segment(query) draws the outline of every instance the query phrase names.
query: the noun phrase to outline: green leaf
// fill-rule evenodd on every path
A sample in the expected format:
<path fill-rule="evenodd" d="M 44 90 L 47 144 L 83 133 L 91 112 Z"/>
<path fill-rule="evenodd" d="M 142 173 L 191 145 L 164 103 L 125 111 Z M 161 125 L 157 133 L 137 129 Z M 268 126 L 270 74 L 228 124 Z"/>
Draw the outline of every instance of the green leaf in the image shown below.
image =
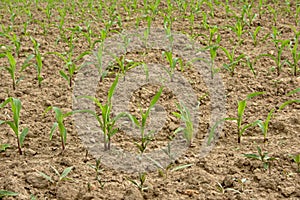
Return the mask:
<path fill-rule="evenodd" d="M 255 92 L 253 93 L 252 93 L 248 95 L 247 96 L 247 100 L 250 100 L 252 98 L 256 97 L 256 96 L 264 94 L 266 92 Z"/>
<path fill-rule="evenodd" d="M 8 144 L 0 144 L 0 152 L 4 151 L 11 146 Z"/>
<path fill-rule="evenodd" d="M 66 80 L 69 81 L 69 77 L 65 74 L 63 70 L 60 70 L 59 72 L 62 77 Z"/>
<path fill-rule="evenodd" d="M 59 179 L 61 180 L 59 181 L 64 180 L 65 180 L 67 175 L 70 173 L 73 168 L 73 166 L 71 167 L 67 167 L 69 168 L 64 169 L 63 173 L 61 174 Z"/>
<path fill-rule="evenodd" d="M 4 190 L 0 190 L 0 198 L 11 196 L 16 196 L 19 194 L 11 191 Z"/>
<path fill-rule="evenodd" d="M 56 122 L 55 122 L 52 127 L 50 133 L 50 140 L 52 140 L 53 133 L 56 129 L 58 127 L 58 123 Z"/>
<path fill-rule="evenodd" d="M 176 167 L 171 170 L 172 172 L 176 171 L 187 168 L 193 165 L 194 164 L 187 164 L 185 165 L 181 165 Z"/>
<path fill-rule="evenodd" d="M 109 90 L 108 95 L 108 104 L 112 103 L 111 102 L 111 99 L 113 95 L 116 85 L 117 85 L 119 76 L 116 76 L 115 80 Z"/>
<path fill-rule="evenodd" d="M 300 103 L 300 100 L 296 99 L 297 100 L 289 100 L 285 102 L 282 104 L 281 105 L 279 108 L 279 110 L 283 110 L 287 105 L 294 103 Z"/>
<path fill-rule="evenodd" d="M 287 95 L 288 96 L 292 95 L 296 93 L 300 92 L 300 87 L 298 88 L 297 88 L 289 92 Z"/>
<path fill-rule="evenodd" d="M 28 133 L 29 129 L 28 128 L 24 128 L 20 136 L 20 145 L 22 148 L 24 140 L 26 136 Z"/>
<path fill-rule="evenodd" d="M 245 157 L 250 158 L 251 158 L 255 159 L 260 160 L 260 156 L 255 154 L 243 154 Z"/>

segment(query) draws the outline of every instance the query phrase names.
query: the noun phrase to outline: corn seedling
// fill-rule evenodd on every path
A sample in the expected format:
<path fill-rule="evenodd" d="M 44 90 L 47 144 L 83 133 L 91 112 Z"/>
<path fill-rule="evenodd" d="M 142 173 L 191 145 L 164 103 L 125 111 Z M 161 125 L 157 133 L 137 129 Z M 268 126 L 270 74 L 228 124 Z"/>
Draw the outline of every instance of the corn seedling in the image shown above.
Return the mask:
<path fill-rule="evenodd" d="M 297 165 L 297 172 L 300 173 L 300 154 L 296 154 L 298 155 L 290 155 L 291 159 L 292 157 L 293 163 L 294 161 Z"/>
<path fill-rule="evenodd" d="M 21 45 L 20 38 L 19 40 L 18 36 L 14 33 L 10 34 L 2 34 L 6 37 L 14 44 L 17 57 L 19 57 L 19 56 Z M 1 37 L 1 33 L 0 35 Z"/>
<path fill-rule="evenodd" d="M 258 125 L 259 121 L 258 120 L 253 122 L 252 123 L 243 125 L 243 116 L 246 106 L 246 102 L 252 98 L 256 97 L 256 96 L 264 94 L 264 92 L 255 92 L 250 94 L 248 94 L 246 99 L 239 101 L 238 100 L 238 104 L 237 117 L 233 118 L 224 118 L 214 124 L 215 125 L 211 128 L 207 144 L 210 145 L 215 133 L 215 130 L 219 124 L 225 121 L 236 121 L 237 123 L 237 127 L 238 143 L 242 142 L 241 141 L 241 138 L 244 133 L 248 128 Z"/>
<path fill-rule="evenodd" d="M 269 169 L 269 173 L 271 173 L 271 161 L 273 161 L 277 159 L 274 157 L 270 157 L 268 156 L 268 152 L 262 152 L 261 148 L 258 145 L 257 148 L 258 154 L 242 154 L 247 158 L 258 160 L 260 160 L 262 164 L 264 169 L 267 170 Z"/>
<path fill-rule="evenodd" d="M 148 189 L 148 187 L 145 187 L 146 175 L 146 173 L 140 173 L 139 176 L 139 181 L 137 181 L 127 178 L 127 180 L 131 182 L 133 184 L 142 192 Z"/>
<path fill-rule="evenodd" d="M 193 133 L 194 131 L 193 124 L 189 110 L 181 103 L 179 104 L 177 104 L 177 110 L 178 108 L 179 112 L 173 112 L 172 114 L 183 121 L 185 123 L 185 127 L 180 127 L 175 130 L 175 134 L 177 134 L 179 132 L 183 131 L 184 135 L 184 137 L 186 140 L 189 147 L 192 145 Z"/>
<path fill-rule="evenodd" d="M 246 32 L 246 30 L 244 30 L 244 24 L 241 19 L 237 18 L 237 21 L 235 25 L 233 26 L 225 26 L 228 28 L 236 34 L 238 38 L 238 43 L 237 43 L 238 45 L 242 43 L 243 42 L 242 38 L 241 38 L 244 32 Z"/>
<path fill-rule="evenodd" d="M 275 110 L 274 108 L 272 109 L 271 109 L 267 116 L 267 119 L 266 117 L 265 121 L 258 120 L 258 125 L 262 131 L 264 138 L 264 144 L 267 141 L 268 127 L 270 121 L 273 114 Z"/>
<path fill-rule="evenodd" d="M 62 151 L 66 150 L 65 149 L 67 137 L 67 131 L 64 124 L 64 119 L 69 116 L 73 114 L 79 112 L 77 111 L 72 111 L 65 113 L 63 113 L 61 109 L 57 107 L 49 106 L 46 110 L 44 114 L 44 115 L 51 110 L 52 110 L 55 112 L 55 116 L 56 122 L 54 122 L 50 131 L 50 140 L 52 140 L 53 134 L 55 132 L 56 128 L 58 128 L 60 135 L 61 143 L 62 147 Z"/>
<path fill-rule="evenodd" d="M 173 42 L 174 40 L 172 32 L 172 24 L 174 20 L 175 19 L 171 16 L 168 15 L 164 17 L 164 28 L 166 35 L 167 39 L 168 39 L 170 44 L 169 51 L 172 52 L 173 48 Z"/>
<path fill-rule="evenodd" d="M 102 104 L 97 98 L 90 96 L 80 96 L 77 98 L 84 98 L 88 99 L 92 101 L 100 108 L 101 112 L 101 116 L 97 116 L 99 115 L 94 111 L 90 110 L 81 110 L 77 112 L 84 112 L 92 114 L 97 120 L 103 133 L 104 141 L 104 149 L 105 151 L 110 150 L 111 142 L 111 138 L 118 132 L 118 128 L 115 128 L 114 126 L 116 122 L 119 118 L 127 116 L 127 114 L 125 113 L 119 113 L 117 116 L 113 117 L 111 112 L 112 110 L 112 98 L 116 85 L 117 85 L 119 76 L 118 75 L 110 88 L 108 92 L 108 96 L 106 104 Z"/>
<path fill-rule="evenodd" d="M 52 178 L 52 177 L 42 172 L 38 171 L 39 175 L 40 175 L 47 180 L 53 184 L 57 185 L 58 184 L 62 181 L 68 181 L 73 179 L 67 177 L 70 172 L 72 171 L 73 167 L 72 165 L 72 167 L 68 167 L 64 169 L 62 173 L 59 173 L 57 169 L 52 166 L 50 166 L 51 168 L 54 172 L 56 176 L 56 178 Z"/>
<path fill-rule="evenodd" d="M 240 191 L 233 188 L 226 188 L 219 182 L 217 182 L 217 186 L 216 187 L 219 192 L 223 194 L 225 194 L 226 191 L 231 191 L 238 194 L 242 194 L 241 193 Z"/>
<path fill-rule="evenodd" d="M 43 79 L 43 77 L 41 75 L 42 68 L 43 66 L 42 59 L 42 55 L 40 53 L 39 48 L 40 44 L 32 37 L 30 36 L 31 41 L 33 42 L 34 48 L 34 52 L 36 60 L 36 64 L 35 66 L 37 70 L 37 78 L 39 87 L 41 87 L 41 83 Z"/>
<path fill-rule="evenodd" d="M 10 191 L 4 190 L 0 190 L 0 199 L 1 199 L 5 197 L 16 196 L 18 196 L 18 193 Z"/>
<path fill-rule="evenodd" d="M 235 55 L 235 51 L 237 47 L 237 46 L 233 48 L 231 52 L 224 47 L 220 46 L 221 50 L 223 50 L 223 51 L 226 55 L 229 60 L 229 64 L 224 64 L 223 67 L 227 70 L 229 71 L 231 76 L 234 76 L 235 67 L 238 65 L 245 56 L 245 54 L 242 54 L 236 57 Z"/>
<path fill-rule="evenodd" d="M 74 63 L 76 62 L 83 58 L 84 56 L 89 54 L 91 52 L 87 51 L 86 51 L 82 53 L 73 60 L 73 48 L 69 53 L 65 54 L 64 54 L 57 52 L 51 52 L 48 54 L 53 54 L 57 56 L 64 61 L 65 65 L 66 70 L 67 68 L 68 74 L 65 73 L 65 70 L 60 70 L 59 72 L 62 77 L 67 81 L 68 81 L 69 87 L 72 87 L 73 78 L 75 73 L 81 69 L 84 65 L 85 64 L 78 66 Z"/>
<path fill-rule="evenodd" d="M 163 149 L 164 153 L 167 154 L 168 158 L 169 158 L 170 162 L 166 167 L 163 166 L 158 162 L 150 157 L 147 157 L 150 161 L 154 163 L 154 164 L 158 169 L 158 174 L 162 177 L 164 177 L 164 175 L 167 179 L 169 172 L 171 172 L 178 171 L 189 167 L 193 165 L 194 164 L 188 164 L 176 166 L 174 166 L 174 160 L 173 156 L 171 152 L 171 146 L 169 142 L 168 145 L 167 149 Z"/>
<path fill-rule="evenodd" d="M 97 158 L 99 159 L 96 159 L 96 164 L 94 165 L 89 164 L 88 166 L 95 170 L 96 176 L 95 174 L 95 179 L 97 180 L 103 190 L 105 183 L 102 179 L 101 180 L 100 174 L 103 174 L 101 173 L 105 170 L 101 168 L 101 158 Z"/>
<path fill-rule="evenodd" d="M 282 66 L 289 61 L 286 60 L 288 59 L 282 60 L 282 55 L 284 48 L 288 46 L 290 42 L 290 40 L 276 40 L 275 43 L 276 43 L 275 45 L 277 49 L 277 51 L 276 55 L 270 54 L 261 54 L 256 58 L 258 59 L 262 57 L 268 57 L 274 61 L 276 65 L 277 74 L 279 77 L 281 70 Z M 279 44 L 280 42 L 280 46 Z"/>
<path fill-rule="evenodd" d="M 249 30 L 249 35 L 250 35 L 253 41 L 254 47 L 258 46 L 257 45 L 257 36 L 261 28 L 261 26 L 260 26 L 256 27 L 256 28 L 252 34 Z"/>
<path fill-rule="evenodd" d="M 177 63 L 179 63 L 182 69 L 182 60 L 179 58 L 173 58 L 173 56 L 172 52 L 168 51 L 164 51 L 162 54 L 163 57 L 165 57 L 169 64 L 169 68 L 165 68 L 165 70 L 169 75 L 172 83 L 173 81 L 174 75 L 176 68 Z"/>
<path fill-rule="evenodd" d="M 148 108 L 146 111 L 142 111 L 142 109 L 140 109 L 141 117 L 141 121 L 138 120 L 135 116 L 128 114 L 128 116 L 135 125 L 140 129 L 141 139 L 141 143 L 135 142 L 135 144 L 138 148 L 141 154 L 143 154 L 146 149 L 149 142 L 151 141 L 152 137 L 152 132 L 150 131 L 149 133 L 145 133 L 146 123 L 149 116 L 151 110 L 155 105 L 159 99 L 162 93 L 163 89 L 162 86 L 152 99 Z"/>
<path fill-rule="evenodd" d="M 115 67 L 119 69 L 119 74 L 120 72 L 123 76 L 123 80 L 125 81 L 125 76 L 127 71 L 141 64 L 140 62 L 136 62 L 132 60 L 127 59 L 126 60 L 124 55 L 120 56 L 120 58 L 116 56 L 114 56 L 116 63 L 116 64 L 111 65 L 108 67 L 113 68 Z"/>
<path fill-rule="evenodd" d="M 243 10 L 242 12 L 246 14 L 248 19 L 248 22 L 245 18 L 244 16 L 243 18 L 244 22 L 250 27 L 251 26 L 253 21 L 257 16 L 257 14 L 252 12 L 252 8 L 253 8 L 254 1 L 250 1 L 252 2 L 248 4 L 248 3 L 243 5 Z"/>
<path fill-rule="evenodd" d="M 7 99 L 2 103 L 0 104 L 0 108 L 2 108 L 9 103 L 11 104 L 11 108 L 13 115 L 13 121 L 6 121 L 0 120 L 0 125 L 3 124 L 8 124 L 15 134 L 17 139 L 18 149 L 20 155 L 22 155 L 22 148 L 24 141 L 25 138 L 28 133 L 28 128 L 24 128 L 20 133 L 19 121 L 20 123 L 20 112 L 22 107 L 21 102 L 19 99 L 13 98 L 11 97 Z"/>
<path fill-rule="evenodd" d="M 16 74 L 17 63 L 14 57 L 10 51 L 8 51 L 4 54 L 0 54 L 0 58 L 6 56 L 9 62 L 9 66 L 4 67 L 0 67 L 0 70 L 3 69 L 7 70 L 9 73 L 11 77 L 12 81 L 13 90 L 17 89 L 16 88 L 16 86 L 23 77 L 22 76 L 18 79 L 16 81 L 15 72 Z M 26 69 L 27 67 L 31 65 L 29 62 L 35 56 L 31 54 L 32 55 L 29 55 L 22 65 L 20 71 L 22 71 Z"/>

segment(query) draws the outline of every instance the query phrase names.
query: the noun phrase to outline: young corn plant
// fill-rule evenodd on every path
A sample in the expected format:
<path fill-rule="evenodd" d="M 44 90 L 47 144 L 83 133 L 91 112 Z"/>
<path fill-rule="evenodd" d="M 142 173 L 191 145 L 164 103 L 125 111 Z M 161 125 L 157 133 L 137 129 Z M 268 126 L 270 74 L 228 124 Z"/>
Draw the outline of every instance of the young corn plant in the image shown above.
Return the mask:
<path fill-rule="evenodd" d="M 57 178 L 55 179 L 48 175 L 42 172 L 38 171 L 39 175 L 41 176 L 53 184 L 57 185 L 58 184 L 62 181 L 68 181 L 73 179 L 67 177 L 70 172 L 71 172 L 74 167 L 73 166 L 65 168 L 62 173 L 59 173 L 57 169 L 52 166 L 50 166 L 51 168 L 54 172 Z"/>
<path fill-rule="evenodd" d="M 20 52 L 21 44 L 20 40 L 16 34 L 12 32 L 11 34 L 1 34 L 0 32 L 0 36 L 2 35 L 6 37 L 14 44 L 17 57 L 19 57 Z"/>
<path fill-rule="evenodd" d="M 85 64 L 83 64 L 79 66 L 76 64 L 74 63 L 76 62 L 83 58 L 84 56 L 89 54 L 90 52 L 91 51 L 86 51 L 77 56 L 74 60 L 73 58 L 73 48 L 69 53 L 65 54 L 64 54 L 57 52 L 51 52 L 48 54 L 53 54 L 57 56 L 64 61 L 65 65 L 65 69 L 66 68 L 68 73 L 66 75 L 65 70 L 60 70 L 59 72 L 62 77 L 68 82 L 70 89 L 72 86 L 74 74 L 81 69 L 84 65 Z"/>
<path fill-rule="evenodd" d="M 218 125 L 223 122 L 226 121 L 236 121 L 237 123 L 237 127 L 238 143 L 242 142 L 241 141 L 241 138 L 244 133 L 248 128 L 258 125 L 259 121 L 257 120 L 251 123 L 243 125 L 243 117 L 246 106 L 246 102 L 251 99 L 259 95 L 261 95 L 265 93 L 263 92 L 256 92 L 249 94 L 246 99 L 239 101 L 238 102 L 237 117 L 231 118 L 224 118 L 214 124 L 215 125 L 211 128 L 207 144 L 210 145 L 215 133 L 215 131 Z"/>
<path fill-rule="evenodd" d="M 276 50 L 276 55 L 270 54 L 262 54 L 258 55 L 257 59 L 260 59 L 262 57 L 268 57 L 275 62 L 276 66 L 275 65 L 278 77 L 279 76 L 281 72 L 282 66 L 284 66 L 284 64 L 288 63 L 288 59 L 282 60 L 282 54 L 285 48 L 289 45 L 290 41 L 291 40 L 277 40 L 273 42 L 275 42 Z"/>
<path fill-rule="evenodd" d="M 148 189 L 149 188 L 145 186 L 146 177 L 146 173 L 140 173 L 139 176 L 139 182 L 128 178 L 126 179 L 129 181 L 133 184 L 142 192 Z"/>
<path fill-rule="evenodd" d="M 96 173 L 95 178 L 98 182 L 103 190 L 105 183 L 102 179 L 101 180 L 100 173 L 101 175 L 104 170 L 105 169 L 101 168 L 101 158 L 97 158 L 99 159 L 96 159 L 96 164 L 94 165 L 88 164 L 88 166 L 95 170 Z"/>
<path fill-rule="evenodd" d="M 128 115 L 125 113 L 119 113 L 117 116 L 113 117 L 111 112 L 112 110 L 112 98 L 116 85 L 117 85 L 119 76 L 118 75 L 110 88 L 108 92 L 107 102 L 104 104 L 100 102 L 97 98 L 90 96 L 80 96 L 77 98 L 84 98 L 88 99 L 92 101 L 100 108 L 101 113 L 100 117 L 95 111 L 89 110 L 80 110 L 77 112 L 85 112 L 93 115 L 97 120 L 103 133 L 104 147 L 104 151 L 110 150 L 111 144 L 111 138 L 118 132 L 118 128 L 115 127 L 115 123 L 118 122 L 116 121 L 122 117 L 124 117 Z"/>
<path fill-rule="evenodd" d="M 158 172 L 159 176 L 167 178 L 170 171 L 171 172 L 178 171 L 192 166 L 194 164 L 187 164 L 176 166 L 175 165 L 173 156 L 171 152 L 171 146 L 169 142 L 168 145 L 167 149 L 163 149 L 164 153 L 167 154 L 168 157 L 170 161 L 170 163 L 165 167 L 159 163 L 159 162 L 155 160 L 150 157 L 147 157 L 150 161 L 154 163 L 154 165 L 158 168 Z"/>
<path fill-rule="evenodd" d="M 22 76 L 18 79 L 16 81 L 16 73 L 17 63 L 14 57 L 10 51 L 8 51 L 4 54 L 0 54 L 0 58 L 6 56 L 9 62 L 9 66 L 4 67 L 0 67 L 0 71 L 2 69 L 4 69 L 9 72 L 10 76 L 11 76 L 13 89 L 14 91 L 16 88 L 16 86 L 23 77 Z M 31 55 L 28 56 L 24 62 L 21 67 L 21 71 L 25 70 L 27 67 L 31 65 L 30 60 L 35 56 L 31 54 Z"/>
<path fill-rule="evenodd" d="M 264 170 L 268 170 L 269 168 L 269 173 L 271 173 L 271 161 L 273 161 L 277 159 L 274 157 L 270 157 L 268 156 L 268 152 L 262 152 L 261 148 L 258 145 L 257 148 L 258 154 L 242 154 L 247 158 L 258 160 L 260 160 L 263 166 Z"/>
<path fill-rule="evenodd" d="M 15 134 L 17 139 L 18 149 L 20 155 L 22 155 L 22 148 L 24 141 L 25 138 L 28 133 L 29 128 L 24 128 L 21 132 L 20 129 L 19 125 L 20 119 L 20 112 L 22 107 L 21 102 L 19 99 L 13 98 L 11 97 L 7 99 L 2 103 L 0 104 L 0 108 L 2 108 L 6 105 L 10 103 L 11 104 L 11 108 L 13 115 L 13 121 L 6 121 L 0 120 L 0 125 L 3 124 L 8 124 Z"/>
<path fill-rule="evenodd" d="M 300 51 L 298 49 L 300 33 L 300 31 L 298 32 L 296 32 L 294 40 L 294 45 L 293 42 L 290 43 L 289 48 L 292 55 L 293 62 L 292 60 L 292 62 L 288 61 L 287 62 L 290 67 L 291 65 L 293 75 L 296 76 L 297 76 L 297 72 L 299 71 L 298 64 L 300 60 Z"/>
<path fill-rule="evenodd" d="M 174 75 L 176 68 L 177 63 L 179 63 L 182 69 L 182 60 L 179 58 L 173 58 L 173 56 L 172 52 L 168 51 L 164 51 L 162 54 L 163 57 L 165 57 L 169 64 L 169 68 L 165 68 L 165 70 L 168 74 L 170 76 L 171 82 L 173 82 L 174 76 Z"/>
<path fill-rule="evenodd" d="M 179 112 L 173 112 L 172 114 L 183 121 L 185 123 L 185 127 L 180 127 L 175 130 L 175 134 L 177 134 L 179 132 L 183 131 L 184 135 L 184 137 L 186 140 L 189 147 L 192 145 L 192 142 L 194 130 L 193 124 L 189 110 L 181 103 L 179 104 L 177 104 L 177 110 L 178 108 Z"/>
<path fill-rule="evenodd" d="M 64 119 L 69 116 L 73 114 L 79 112 L 77 111 L 72 111 L 65 113 L 63 113 L 61 109 L 57 107 L 49 106 L 46 110 L 44 114 L 44 115 L 51 110 L 52 110 L 55 112 L 55 116 L 56 122 L 54 122 L 50 131 L 50 140 L 52 140 L 53 134 L 57 128 L 58 128 L 60 135 L 62 150 L 63 152 L 65 149 L 67 137 L 67 130 L 64 124 Z"/>
<path fill-rule="evenodd" d="M 231 52 L 224 47 L 220 46 L 220 49 L 223 50 L 223 51 L 226 55 L 229 60 L 229 64 L 224 64 L 223 67 L 227 70 L 229 71 L 231 76 L 234 76 L 235 68 L 241 61 L 245 56 L 245 54 L 242 54 L 236 57 L 235 52 L 235 51 L 237 47 L 237 46 L 233 48 Z"/>
<path fill-rule="evenodd" d="M 237 21 L 235 25 L 231 26 L 225 26 L 227 27 L 232 31 L 235 33 L 238 38 L 237 46 L 238 45 L 239 45 L 243 42 L 242 37 L 242 36 L 246 31 L 245 29 L 244 31 L 244 26 L 245 26 L 242 19 L 237 18 Z"/>
<path fill-rule="evenodd" d="M 40 44 L 32 37 L 30 36 L 31 41 L 33 42 L 34 48 L 34 53 L 36 60 L 36 64 L 35 66 L 37 70 L 37 74 L 38 86 L 41 87 L 41 83 L 43 79 L 43 77 L 41 75 L 42 68 L 43 66 L 42 59 L 42 55 L 40 53 L 39 48 Z"/>
<path fill-rule="evenodd" d="M 117 63 L 109 66 L 109 67 L 113 68 L 115 67 L 119 69 L 119 73 L 123 75 L 123 80 L 125 81 L 126 72 L 131 69 L 143 63 L 132 61 L 134 60 L 125 59 L 125 56 L 123 55 L 119 57 L 115 56 L 114 57 L 116 62 Z"/>
<path fill-rule="evenodd" d="M 268 129 L 269 123 L 275 111 L 279 111 L 284 109 L 287 106 L 293 103 L 300 103 L 300 100 L 298 99 L 293 99 L 295 100 L 290 100 L 286 101 L 279 106 L 278 110 L 275 110 L 275 108 L 271 109 L 268 114 L 265 120 L 264 121 L 260 120 L 258 120 L 258 125 L 260 128 L 264 137 L 264 143 L 267 142 Z M 300 87 L 288 93 L 288 96 L 295 93 L 299 92 Z"/>
<path fill-rule="evenodd" d="M 140 121 L 134 116 L 129 114 L 128 116 L 131 120 L 140 130 L 141 137 L 141 141 L 140 143 L 136 142 L 135 143 L 141 154 L 143 154 L 152 138 L 152 132 L 146 133 L 145 132 L 147 120 L 149 116 L 151 110 L 155 105 L 159 99 L 162 93 L 163 89 L 162 87 L 161 87 L 152 99 L 149 106 L 147 110 L 145 111 L 140 110 L 141 114 L 141 121 Z"/>

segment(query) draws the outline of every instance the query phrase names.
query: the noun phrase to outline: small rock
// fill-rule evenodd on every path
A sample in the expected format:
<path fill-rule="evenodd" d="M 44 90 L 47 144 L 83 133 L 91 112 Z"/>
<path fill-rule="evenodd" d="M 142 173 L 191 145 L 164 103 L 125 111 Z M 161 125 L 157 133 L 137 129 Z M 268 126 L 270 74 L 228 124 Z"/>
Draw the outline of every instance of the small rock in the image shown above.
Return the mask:
<path fill-rule="evenodd" d="M 284 187 L 280 187 L 280 189 L 282 193 L 285 197 L 289 197 L 292 193 L 294 193 L 296 189 L 295 188 L 294 186 L 286 187 L 282 186 Z"/>
<path fill-rule="evenodd" d="M 26 182 L 30 184 L 35 188 L 42 189 L 47 188 L 48 184 L 48 181 L 39 175 L 40 174 L 34 173 L 28 173 L 25 178 Z"/>
<path fill-rule="evenodd" d="M 138 200 L 143 199 L 143 197 L 138 189 L 134 188 L 129 188 L 131 189 L 127 190 L 123 197 L 124 200 Z"/>
<path fill-rule="evenodd" d="M 232 187 L 234 182 L 234 181 L 232 176 L 226 176 L 223 181 L 224 188 Z"/>
<path fill-rule="evenodd" d="M 177 126 L 174 122 L 170 122 L 169 127 L 169 128 L 171 131 L 175 131 L 177 129 L 178 125 Z"/>

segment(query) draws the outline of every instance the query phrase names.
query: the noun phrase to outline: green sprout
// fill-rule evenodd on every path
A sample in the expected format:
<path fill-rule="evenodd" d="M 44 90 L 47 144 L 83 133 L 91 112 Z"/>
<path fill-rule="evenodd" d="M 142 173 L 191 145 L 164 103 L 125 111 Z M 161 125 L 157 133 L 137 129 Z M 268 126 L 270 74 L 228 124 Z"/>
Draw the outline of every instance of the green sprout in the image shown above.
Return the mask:
<path fill-rule="evenodd" d="M 22 76 L 18 79 L 16 81 L 16 73 L 17 63 L 14 57 L 10 51 L 8 51 L 4 54 L 0 54 L 0 58 L 6 56 L 9 62 L 9 66 L 4 67 L 0 67 L 0 70 L 3 69 L 7 70 L 9 73 L 11 77 L 12 81 L 13 90 L 17 89 L 16 88 L 16 86 L 23 77 Z M 30 60 L 35 56 L 33 55 L 32 54 L 28 56 L 24 62 L 21 67 L 21 71 L 25 70 L 27 67 L 31 65 Z"/>
<path fill-rule="evenodd" d="M 238 104 L 237 117 L 231 118 L 224 118 L 215 123 L 213 127 L 211 128 L 207 144 L 210 145 L 215 133 L 215 131 L 218 125 L 223 122 L 226 121 L 236 121 L 237 123 L 237 127 L 238 143 L 242 142 L 241 141 L 241 138 L 245 131 L 249 128 L 258 125 L 260 122 L 258 120 L 248 124 L 243 125 L 243 117 L 246 106 L 246 102 L 252 98 L 256 97 L 256 96 L 264 94 L 264 92 L 255 92 L 250 94 L 248 94 L 246 99 L 239 101 L 238 100 Z"/>
<path fill-rule="evenodd" d="M 62 147 L 62 151 L 66 150 L 65 149 L 67 137 L 67 131 L 64 124 L 64 119 L 69 116 L 73 114 L 79 112 L 77 111 L 72 111 L 65 113 L 63 113 L 61 109 L 57 107 L 49 106 L 46 110 L 44 114 L 44 115 L 51 110 L 52 110 L 55 112 L 55 116 L 56 122 L 54 122 L 50 131 L 50 140 L 52 140 L 53 134 L 56 129 L 57 128 L 58 128 L 60 135 L 61 143 Z"/>
<path fill-rule="evenodd" d="M 126 179 L 129 181 L 133 184 L 142 192 L 148 189 L 148 187 L 145 187 L 146 175 L 146 173 L 140 173 L 139 176 L 139 182 L 128 178 Z"/>
<path fill-rule="evenodd" d="M 177 104 L 177 109 L 178 107 L 179 112 L 173 112 L 172 114 L 176 116 L 176 117 L 180 119 L 185 123 L 185 127 L 180 127 L 175 130 L 175 134 L 177 134 L 179 132 L 183 131 L 184 135 L 184 137 L 186 140 L 189 147 L 192 145 L 193 134 L 194 132 L 193 124 L 189 110 L 181 103 L 179 104 Z"/>
<path fill-rule="evenodd" d="M 28 133 L 28 128 L 24 128 L 20 133 L 19 121 L 20 123 L 20 112 L 22 107 L 21 102 L 20 100 L 15 98 L 9 97 L 9 98 L 4 101 L 4 102 L 0 104 L 0 108 L 2 108 L 9 103 L 11 104 L 11 108 L 13 115 L 13 121 L 6 121 L 0 120 L 0 125 L 3 124 L 8 124 L 11 128 L 15 134 L 17 138 L 18 150 L 20 155 L 22 155 L 22 148 L 24 141 L 25 138 Z"/>
<path fill-rule="evenodd" d="M 172 83 L 173 81 L 174 75 L 176 68 L 177 63 L 179 63 L 182 69 L 182 60 L 179 58 L 174 58 L 172 52 L 168 51 L 164 51 L 162 54 L 163 57 L 165 57 L 169 64 L 169 68 L 164 70 L 169 74 L 171 81 Z"/>
<path fill-rule="evenodd" d="M 260 160 L 262 162 L 263 166 L 263 167 L 266 171 L 268 168 L 270 173 L 271 170 L 271 166 L 269 165 L 271 165 L 270 161 L 273 161 L 277 159 L 274 157 L 270 157 L 268 156 L 268 152 L 264 152 L 264 154 L 259 146 L 257 146 L 257 148 L 258 154 L 243 154 L 245 157 L 253 159 Z"/>
<path fill-rule="evenodd" d="M 235 51 L 237 47 L 237 46 L 233 48 L 231 52 L 224 47 L 220 46 L 220 47 L 226 55 L 230 62 L 229 64 L 224 64 L 223 67 L 227 70 L 229 71 L 231 76 L 234 76 L 235 67 L 238 65 L 245 56 L 245 54 L 242 54 L 237 57 L 235 55 Z"/>
<path fill-rule="evenodd" d="M 74 167 L 73 166 L 65 168 L 62 173 L 59 173 L 57 169 L 51 166 L 50 165 L 51 169 L 55 172 L 55 174 L 58 178 L 58 180 L 56 181 L 50 176 L 42 172 L 38 171 L 39 175 L 40 175 L 47 180 L 53 184 L 57 185 L 59 183 L 62 181 L 66 181 L 71 180 L 73 179 L 67 177 L 70 172 L 71 172 Z"/>
<path fill-rule="evenodd" d="M 30 36 L 32 43 L 33 41 L 34 48 L 34 52 L 36 60 L 36 64 L 35 66 L 37 70 L 37 78 L 39 87 L 41 87 L 41 83 L 43 79 L 42 75 L 41 77 L 42 65 L 43 67 L 42 59 L 42 55 L 40 53 L 39 48 L 40 44 L 32 37 Z"/>
<path fill-rule="evenodd" d="M 299 71 L 298 64 L 300 60 L 300 51 L 298 50 L 300 31 L 296 33 L 295 36 L 294 40 L 294 44 L 292 46 L 292 42 L 289 46 L 291 48 L 289 48 L 292 55 L 293 62 L 292 60 L 292 62 L 288 61 L 287 60 L 288 65 L 292 67 L 292 72 L 295 77 L 297 76 L 297 72 Z"/>
<path fill-rule="evenodd" d="M 77 98 L 85 98 L 90 100 L 94 102 L 98 107 L 101 111 L 101 115 L 99 117 L 98 115 L 95 111 L 89 110 L 80 110 L 76 112 L 85 112 L 93 115 L 97 120 L 103 133 L 104 141 L 104 149 L 105 151 L 110 150 L 111 144 L 111 138 L 118 132 L 118 128 L 114 127 L 117 120 L 123 117 L 127 116 L 127 114 L 125 113 L 119 113 L 117 116 L 113 117 L 111 112 L 112 110 L 112 97 L 119 78 L 119 74 L 114 81 L 108 92 L 107 102 L 104 104 L 100 102 L 97 98 L 90 96 L 80 96 Z"/>
<path fill-rule="evenodd" d="M 150 131 L 149 133 L 145 133 L 146 123 L 149 116 L 151 110 L 155 105 L 159 99 L 162 93 L 163 89 L 162 87 L 161 87 L 152 99 L 148 108 L 144 113 L 142 110 L 140 110 L 141 114 L 141 123 L 135 116 L 128 114 L 128 116 L 135 125 L 140 129 L 141 139 L 141 144 L 135 142 L 135 144 L 138 148 L 141 153 L 144 153 L 149 142 L 151 141 L 152 137 L 152 132 Z"/>
<path fill-rule="evenodd" d="M 48 54 L 53 54 L 58 56 L 59 58 L 63 60 L 65 64 L 65 68 L 67 69 L 68 73 L 67 75 L 65 72 L 65 70 L 60 70 L 59 72 L 62 77 L 68 82 L 70 89 L 72 86 L 73 78 L 75 73 L 81 69 L 84 65 L 85 64 L 83 64 L 79 66 L 74 63 L 76 62 L 83 58 L 84 56 L 89 54 L 90 52 L 91 51 L 86 51 L 77 56 L 73 61 L 73 50 L 72 48 L 68 54 L 67 52 L 67 55 L 57 52 L 51 52 Z"/>

